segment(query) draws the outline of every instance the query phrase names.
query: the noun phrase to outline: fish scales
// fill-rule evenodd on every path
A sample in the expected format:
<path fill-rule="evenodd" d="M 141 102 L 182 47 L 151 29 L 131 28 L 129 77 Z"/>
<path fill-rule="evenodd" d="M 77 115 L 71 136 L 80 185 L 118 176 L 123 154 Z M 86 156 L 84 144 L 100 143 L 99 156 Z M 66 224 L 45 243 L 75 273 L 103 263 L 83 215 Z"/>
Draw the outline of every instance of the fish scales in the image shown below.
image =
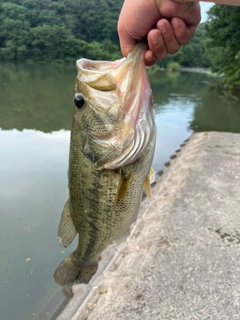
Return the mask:
<path fill-rule="evenodd" d="M 95 166 L 84 156 L 82 152 L 73 147 L 74 152 L 71 153 L 70 162 L 69 178 L 72 182 L 70 185 L 70 191 L 71 205 L 73 209 L 73 218 L 75 226 L 79 231 L 79 249 L 82 253 L 82 260 L 91 263 L 96 261 L 96 255 L 101 253 L 106 242 L 109 244 L 128 229 L 131 222 L 136 219 L 135 214 L 138 210 L 142 194 L 143 184 L 145 178 L 149 171 L 149 165 L 151 166 L 154 148 L 151 144 L 145 155 L 136 161 L 133 165 L 129 165 L 117 170 L 96 170 Z M 117 200 L 121 178 L 124 174 L 131 179 L 125 196 L 121 199 Z M 79 166 L 71 166 L 71 161 L 79 163 Z M 81 167 L 86 168 L 82 173 Z M 133 215 L 128 215 L 130 211 Z M 91 255 L 89 249 L 91 247 Z M 82 213 L 80 216 L 78 212 Z"/>
<path fill-rule="evenodd" d="M 144 186 L 148 195 L 150 195 L 150 183 L 153 177 L 151 166 L 154 154 L 156 135 L 156 127 L 154 121 L 153 100 L 143 60 L 144 45 L 138 44 L 128 58 L 112 62 L 96 62 L 83 59 L 78 62 L 79 73 L 77 77 L 74 115 L 71 135 L 68 176 L 69 184 L 69 199 L 65 204 L 60 223 L 58 233 L 60 244 L 67 247 L 78 233 L 78 245 L 76 250 L 61 263 L 55 272 L 54 277 L 56 282 L 61 285 L 67 285 L 75 283 L 88 283 L 97 270 L 99 257 L 110 243 L 124 239 L 130 232 L 130 226 L 136 220 Z"/>

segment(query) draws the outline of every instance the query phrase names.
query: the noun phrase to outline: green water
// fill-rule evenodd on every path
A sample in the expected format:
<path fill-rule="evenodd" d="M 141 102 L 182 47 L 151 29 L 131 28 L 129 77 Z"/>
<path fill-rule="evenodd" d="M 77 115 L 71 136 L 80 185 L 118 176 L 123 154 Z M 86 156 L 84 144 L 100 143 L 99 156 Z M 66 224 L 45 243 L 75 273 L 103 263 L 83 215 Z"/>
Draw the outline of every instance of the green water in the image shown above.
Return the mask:
<path fill-rule="evenodd" d="M 17 320 L 36 319 L 41 311 L 43 315 L 42 319 L 47 320 L 50 316 L 44 308 L 54 295 L 61 290 L 53 281 L 54 270 L 63 258 L 72 251 L 72 247 L 62 250 L 57 241 L 57 230 L 61 212 L 68 195 L 67 184 L 67 168 L 69 141 L 73 107 L 73 95 L 74 80 L 76 73 L 75 66 L 62 66 L 30 65 L 5 63 L 0 65 L 0 227 L 0 320 Z M 156 119 L 158 130 L 157 144 L 153 166 L 156 172 L 161 170 L 179 145 L 195 131 L 212 130 L 234 132 L 240 132 L 240 101 L 231 96 L 226 96 L 220 91 L 214 89 L 215 78 L 205 74 L 189 73 L 169 74 L 159 71 L 150 75 L 155 103 Z"/>

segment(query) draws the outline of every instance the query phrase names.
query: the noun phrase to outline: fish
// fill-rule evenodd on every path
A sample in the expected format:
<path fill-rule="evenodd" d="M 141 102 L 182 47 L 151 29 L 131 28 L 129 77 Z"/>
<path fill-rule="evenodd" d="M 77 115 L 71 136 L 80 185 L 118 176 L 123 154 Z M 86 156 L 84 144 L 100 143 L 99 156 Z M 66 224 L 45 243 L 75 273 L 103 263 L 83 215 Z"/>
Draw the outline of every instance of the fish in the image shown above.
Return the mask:
<path fill-rule="evenodd" d="M 126 58 L 110 62 L 106 61 L 95 61 L 82 58 L 76 64 L 78 71 L 75 84 L 74 111 L 70 143 L 68 177 L 69 197 L 63 209 L 58 231 L 58 238 L 61 246 L 67 247 L 78 234 L 78 245 L 76 250 L 63 260 L 54 273 L 55 282 L 62 286 L 78 283 L 88 284 L 98 268 L 98 263 L 101 253 L 112 243 L 122 241 L 130 234 L 130 228 L 137 218 L 144 188 L 147 195 L 151 197 L 151 184 L 154 180 L 154 172 L 151 167 L 153 159 L 157 134 L 156 127 L 152 93 L 144 62 L 144 53 L 147 46 L 143 43 L 138 43 Z"/>

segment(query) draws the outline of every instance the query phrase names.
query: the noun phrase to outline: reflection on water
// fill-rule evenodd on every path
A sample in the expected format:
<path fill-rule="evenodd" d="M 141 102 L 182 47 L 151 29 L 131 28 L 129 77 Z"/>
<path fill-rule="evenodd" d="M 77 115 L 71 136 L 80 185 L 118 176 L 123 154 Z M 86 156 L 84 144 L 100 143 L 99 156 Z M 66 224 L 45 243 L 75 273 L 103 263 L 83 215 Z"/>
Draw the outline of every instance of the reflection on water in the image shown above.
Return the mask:
<path fill-rule="evenodd" d="M 61 290 L 54 282 L 52 276 L 56 267 L 73 248 L 75 243 L 65 250 L 59 246 L 56 235 L 61 212 L 68 195 L 67 184 L 67 169 L 69 141 L 73 104 L 73 84 L 76 73 L 74 66 L 66 67 L 41 66 L 16 64 L 0 64 L 0 94 L 1 98 L 0 113 L 0 189 L 0 221 L 1 225 L 0 242 L 0 300 L 1 320 L 50 319 L 54 311 L 55 301 L 51 306 L 51 310 L 45 310 L 45 305 Z M 215 79 L 203 74 L 168 74 L 161 71 L 151 75 L 151 82 L 154 96 L 158 133 L 157 144 L 153 166 L 156 171 L 162 170 L 164 164 L 179 146 L 193 131 L 212 130 L 240 132 L 240 102 L 219 96 L 210 86 Z M 58 301 L 62 300 L 56 296 Z"/>
<path fill-rule="evenodd" d="M 32 314 L 37 312 L 41 305 L 49 299 L 49 295 L 58 290 L 52 280 L 52 276 L 55 266 L 55 261 L 59 261 L 62 257 L 56 236 L 57 225 L 62 207 L 67 197 L 67 183 L 66 179 L 69 137 L 69 132 L 61 131 L 50 133 L 44 133 L 39 131 L 29 130 L 20 131 L 16 130 L 1 130 L 0 135 L 1 146 L 0 151 L 0 174 L 1 178 L 0 189 L 0 216 L 1 220 L 0 247 L 1 262 L 0 267 L 1 319 L 26 319 L 30 310 Z"/>
<path fill-rule="evenodd" d="M 71 117 L 74 81 L 76 74 L 75 67 L 71 65 L 67 68 L 42 65 L 28 65 L 8 63 L 2 63 L 0 66 L 0 91 L 1 101 L 0 110 L 1 114 L 0 121 L 0 128 L 8 130 L 14 128 L 19 130 L 26 129 L 36 129 L 40 131 L 47 132 L 56 131 L 64 128 L 70 130 L 71 126 Z"/>

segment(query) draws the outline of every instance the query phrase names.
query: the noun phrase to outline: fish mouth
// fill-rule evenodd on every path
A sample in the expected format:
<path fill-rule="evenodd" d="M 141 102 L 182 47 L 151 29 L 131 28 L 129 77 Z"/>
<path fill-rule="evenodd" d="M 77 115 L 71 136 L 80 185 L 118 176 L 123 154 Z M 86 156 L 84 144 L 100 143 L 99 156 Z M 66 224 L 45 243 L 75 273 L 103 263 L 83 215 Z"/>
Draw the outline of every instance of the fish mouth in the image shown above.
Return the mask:
<path fill-rule="evenodd" d="M 96 144 L 103 148 L 110 145 L 110 150 L 103 157 L 96 159 L 95 164 L 99 169 L 115 169 L 134 162 L 146 152 L 147 148 L 153 137 L 154 129 L 155 125 L 154 120 L 155 116 L 153 106 L 152 92 L 150 86 L 144 62 L 144 54 L 146 47 L 146 43 L 138 43 L 131 52 L 128 57 L 113 62 L 86 60 L 88 59 L 81 59 L 77 61 L 78 75 L 77 79 L 81 82 L 91 96 L 91 89 L 107 93 L 114 93 L 118 96 L 120 103 L 118 115 L 119 119 L 115 128 L 109 137 L 102 137 L 91 134 L 91 138 L 95 140 Z"/>

